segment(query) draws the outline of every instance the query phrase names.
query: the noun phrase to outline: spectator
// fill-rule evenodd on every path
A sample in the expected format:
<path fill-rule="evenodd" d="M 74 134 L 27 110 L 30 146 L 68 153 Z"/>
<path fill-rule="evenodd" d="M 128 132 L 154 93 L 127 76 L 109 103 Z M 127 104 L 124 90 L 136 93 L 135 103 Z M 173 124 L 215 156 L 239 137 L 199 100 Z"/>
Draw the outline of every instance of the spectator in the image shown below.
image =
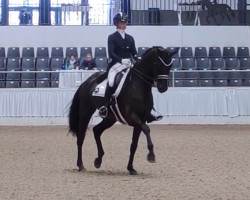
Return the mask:
<path fill-rule="evenodd" d="M 70 58 L 69 57 L 66 61 L 66 69 L 72 70 L 70 69 L 76 69 L 78 67 L 79 63 L 78 59 L 77 59 L 73 53 L 72 55 L 71 53 Z"/>
<path fill-rule="evenodd" d="M 82 63 L 81 68 L 85 70 L 92 70 L 97 69 L 96 63 L 95 62 L 90 53 L 87 53 Z"/>

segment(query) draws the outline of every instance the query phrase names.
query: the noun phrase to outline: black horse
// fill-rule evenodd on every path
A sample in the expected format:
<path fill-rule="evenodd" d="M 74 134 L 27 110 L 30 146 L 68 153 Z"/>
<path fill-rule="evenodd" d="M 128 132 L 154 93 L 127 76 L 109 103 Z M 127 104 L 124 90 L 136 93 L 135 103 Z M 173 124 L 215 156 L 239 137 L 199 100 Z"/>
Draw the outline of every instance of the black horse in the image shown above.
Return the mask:
<path fill-rule="evenodd" d="M 117 104 L 124 119 L 128 125 L 134 127 L 132 142 L 130 149 L 130 155 L 127 168 L 131 175 L 136 175 L 137 173 L 133 166 L 134 155 L 136 151 L 140 134 L 142 130 L 146 136 L 149 151 L 148 158 L 148 162 L 155 162 L 155 157 L 153 149 L 153 144 L 151 139 L 149 126 L 145 123 L 153 107 L 153 102 L 152 87 L 156 84 L 157 89 L 161 93 L 165 92 L 168 88 L 168 77 L 172 63 L 172 56 L 180 49 L 175 49 L 172 53 L 161 47 L 152 47 L 143 54 L 142 59 L 136 62 L 134 66 L 130 70 L 119 95 L 116 100 Z M 94 96 L 92 94 L 98 84 L 108 76 L 103 72 L 97 72 L 88 78 L 78 89 L 75 94 L 70 108 L 69 117 L 69 130 L 77 139 L 78 152 L 77 165 L 80 171 L 84 169 L 82 158 L 82 147 L 85 136 L 85 133 L 91 118 L 94 112 L 103 105 L 103 98 Z M 95 160 L 94 165 L 98 169 L 101 165 L 104 152 L 101 141 L 101 136 L 103 131 L 115 124 L 117 120 L 116 116 L 109 107 L 108 112 L 108 116 L 101 121 L 98 125 L 94 126 L 93 130 L 98 152 L 98 156 Z"/>
<path fill-rule="evenodd" d="M 226 4 L 218 4 L 217 1 L 214 1 L 213 3 L 208 0 L 199 0 L 201 1 L 197 1 L 196 4 L 205 6 L 208 12 L 208 14 L 206 18 L 206 22 L 210 25 L 209 18 L 212 18 L 217 25 L 221 24 L 223 21 L 225 16 L 227 17 L 229 21 L 231 21 L 231 17 L 233 17 L 235 16 L 231 8 L 231 7 Z M 220 17 L 220 22 L 218 22 L 215 16 L 216 16 L 219 15 Z"/>

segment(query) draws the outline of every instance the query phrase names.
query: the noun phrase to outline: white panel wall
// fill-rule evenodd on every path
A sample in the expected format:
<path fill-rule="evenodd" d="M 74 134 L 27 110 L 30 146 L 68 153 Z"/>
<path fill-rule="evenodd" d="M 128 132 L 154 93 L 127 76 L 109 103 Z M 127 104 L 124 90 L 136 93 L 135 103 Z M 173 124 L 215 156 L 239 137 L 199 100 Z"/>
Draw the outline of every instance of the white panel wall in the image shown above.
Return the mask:
<path fill-rule="evenodd" d="M 228 46 L 248 46 L 250 49 L 250 26 L 127 26 L 127 33 L 133 35 L 135 39 L 137 47 L 142 46 L 151 46 L 158 45 L 166 47 L 169 46 L 189 46 L 193 47 L 198 46 L 221 46 L 219 47 Z M 79 47 L 90 46 L 92 47 L 107 46 L 107 38 L 109 34 L 115 31 L 115 26 L 43 26 L 0 26 L 0 47 L 38 47 L 51 47 L 56 46 L 69 47 L 74 46 Z"/>

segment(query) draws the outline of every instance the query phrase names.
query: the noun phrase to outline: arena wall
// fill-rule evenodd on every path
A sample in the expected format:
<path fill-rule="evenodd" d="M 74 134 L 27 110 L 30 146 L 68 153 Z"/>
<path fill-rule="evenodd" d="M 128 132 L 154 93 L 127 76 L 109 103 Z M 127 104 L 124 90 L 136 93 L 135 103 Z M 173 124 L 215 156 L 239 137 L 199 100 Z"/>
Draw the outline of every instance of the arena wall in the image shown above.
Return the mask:
<path fill-rule="evenodd" d="M 241 46 L 246 46 L 250 47 L 250 26 L 128 26 L 127 32 L 133 35 L 136 41 L 136 47 L 145 46 L 149 47 L 157 45 L 165 47 L 172 46 L 189 46 L 193 47 L 198 46 L 203 46 L 207 47 L 212 46 L 232 46 L 236 47 Z M 115 26 L 6 26 L 2 26 L 1 29 L 0 46 L 7 47 L 50 47 L 56 46 L 57 47 L 84 47 L 88 46 L 93 47 L 107 47 L 107 38 L 109 34 L 115 31 Z"/>

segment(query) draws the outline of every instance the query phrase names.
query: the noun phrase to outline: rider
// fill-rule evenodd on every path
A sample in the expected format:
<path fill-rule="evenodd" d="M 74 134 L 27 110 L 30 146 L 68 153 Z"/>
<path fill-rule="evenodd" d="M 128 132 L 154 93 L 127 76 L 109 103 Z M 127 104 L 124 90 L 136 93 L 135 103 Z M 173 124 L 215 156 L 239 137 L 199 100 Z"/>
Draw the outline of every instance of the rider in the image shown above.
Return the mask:
<path fill-rule="evenodd" d="M 110 62 L 107 68 L 107 72 L 109 71 L 111 67 L 117 63 L 121 63 L 122 65 L 126 65 L 130 67 L 132 66 L 132 62 L 133 60 L 137 61 L 137 51 L 135 46 L 135 42 L 133 37 L 125 32 L 125 31 L 127 24 L 127 16 L 126 14 L 122 12 L 118 12 L 113 18 L 113 22 L 117 29 L 117 31 L 112 34 L 108 36 L 108 53 L 110 58 Z M 110 86 L 108 83 L 107 86 L 105 94 L 105 106 L 102 106 L 99 111 L 99 115 L 102 117 L 106 117 L 108 113 L 107 107 L 108 107 L 111 98 L 113 93 L 115 92 L 115 88 Z M 147 121 L 149 122 L 157 120 L 161 120 L 162 116 L 155 116 L 151 114 L 149 117 Z"/>

